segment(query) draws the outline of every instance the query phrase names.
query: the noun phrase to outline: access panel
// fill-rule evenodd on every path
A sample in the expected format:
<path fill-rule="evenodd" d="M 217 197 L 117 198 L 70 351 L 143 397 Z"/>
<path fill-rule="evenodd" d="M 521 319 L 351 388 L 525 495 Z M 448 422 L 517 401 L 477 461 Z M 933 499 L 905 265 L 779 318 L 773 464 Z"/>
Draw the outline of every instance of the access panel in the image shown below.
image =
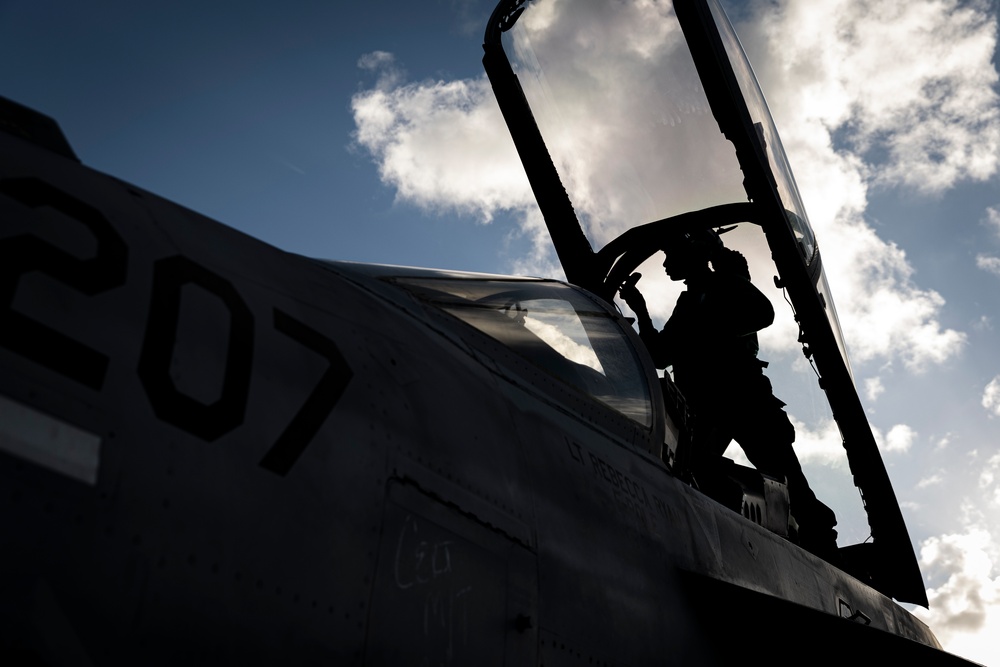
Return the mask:
<path fill-rule="evenodd" d="M 466 665 L 497 666 L 534 663 L 536 641 L 536 595 L 534 554 L 505 535 L 479 522 L 474 515 L 423 493 L 412 481 L 394 481 L 389 484 L 365 652 L 365 665 Z"/>

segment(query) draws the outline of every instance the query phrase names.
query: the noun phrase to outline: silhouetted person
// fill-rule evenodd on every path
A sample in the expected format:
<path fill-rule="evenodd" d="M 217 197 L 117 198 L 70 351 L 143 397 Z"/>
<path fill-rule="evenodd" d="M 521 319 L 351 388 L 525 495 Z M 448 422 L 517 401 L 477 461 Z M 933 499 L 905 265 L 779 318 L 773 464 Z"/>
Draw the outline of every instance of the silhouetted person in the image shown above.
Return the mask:
<path fill-rule="evenodd" d="M 752 284 L 745 259 L 740 253 L 724 247 L 715 231 L 691 232 L 675 238 L 665 250 L 664 267 L 669 278 L 686 282 L 686 290 L 679 296 L 674 311 L 660 332 L 653 325 L 644 299 L 634 285 L 637 273 L 618 292 L 637 316 L 640 335 L 658 368 L 672 366 L 674 381 L 694 415 L 698 435 L 691 461 L 695 474 L 715 466 L 731 440 L 735 439 L 758 471 L 787 482 L 791 512 L 799 524 L 800 544 L 820 555 L 832 556 L 836 548 L 835 515 L 814 497 L 791 445 L 795 437 L 794 428 L 783 408 L 785 404 L 774 396 L 770 382 L 763 372 L 764 363 L 757 358 L 758 346 L 757 332 L 773 323 L 774 311 L 768 299 Z"/>

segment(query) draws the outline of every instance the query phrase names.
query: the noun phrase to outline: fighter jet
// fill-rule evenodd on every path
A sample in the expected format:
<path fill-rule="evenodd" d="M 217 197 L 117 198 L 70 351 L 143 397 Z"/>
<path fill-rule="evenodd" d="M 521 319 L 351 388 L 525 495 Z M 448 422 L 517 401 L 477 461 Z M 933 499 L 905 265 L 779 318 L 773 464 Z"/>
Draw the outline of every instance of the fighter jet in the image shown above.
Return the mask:
<path fill-rule="evenodd" d="M 927 604 L 923 582 L 895 496 L 855 387 L 819 250 L 768 109 L 734 31 L 716 0 L 677 0 L 663 9 L 664 33 L 673 36 L 659 89 L 670 105 L 649 128 L 652 156 L 733 199 L 713 199 L 683 183 L 659 182 L 651 199 L 660 211 L 594 251 L 565 187 L 564 143 L 547 141 L 579 99 L 558 99 L 552 112 L 541 107 L 562 89 L 530 29 L 554 3 L 503 0 L 488 21 L 484 63 L 568 281 L 319 260 L 289 254 L 81 163 L 54 120 L 7 99 L 0 102 L 0 517 L 0 659 L 4 665 L 314 664 L 559 665 L 731 664 L 735 660 L 788 665 L 919 660 L 923 664 L 969 664 L 944 652 L 930 630 L 898 603 Z M 747 257 L 756 284 L 774 277 L 815 374 L 810 382 L 836 421 L 868 523 L 869 540 L 817 549 L 804 542 L 805 520 L 787 478 L 719 457 L 709 469 L 692 464 L 712 428 L 668 372 L 659 375 L 648 349 L 613 299 L 640 265 L 679 236 L 710 233 Z M 721 383 L 717 399 L 721 408 L 742 398 Z M 639 155 L 640 178 L 661 178 Z M 723 172 L 736 181 L 719 185 L 707 176 Z"/>

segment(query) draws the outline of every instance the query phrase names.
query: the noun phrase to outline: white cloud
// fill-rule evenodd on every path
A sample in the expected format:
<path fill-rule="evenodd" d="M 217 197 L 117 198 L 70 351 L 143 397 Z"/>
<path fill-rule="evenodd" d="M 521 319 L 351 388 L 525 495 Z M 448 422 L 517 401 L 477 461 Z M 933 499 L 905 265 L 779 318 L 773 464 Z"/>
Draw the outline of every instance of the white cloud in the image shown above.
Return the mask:
<path fill-rule="evenodd" d="M 864 217 L 870 186 L 901 185 L 938 193 L 965 179 L 986 179 L 997 171 L 1000 149 L 1000 117 L 994 85 L 998 74 L 990 61 L 996 42 L 996 20 L 981 1 L 936 0 L 918 3 L 818 0 L 809 3 L 765 2 L 755 24 L 739 28 L 767 92 L 820 243 L 854 362 L 898 359 L 913 372 L 956 356 L 967 341 L 964 333 L 941 326 L 942 295 L 918 285 L 903 249 L 880 238 Z M 722 201 L 745 200 L 730 144 L 721 138 L 690 69 L 661 67 L 681 44 L 679 32 L 664 18 L 668 3 L 638 2 L 621 7 L 591 0 L 537 0 L 519 23 L 539 54 L 552 42 L 559 47 L 546 63 L 546 78 L 523 75 L 524 89 L 579 102 L 592 101 L 613 122 L 570 107 L 537 116 L 577 211 L 597 247 L 633 224 Z M 486 78 L 400 84 L 392 60 L 380 55 L 370 61 L 389 72 L 374 88 L 360 92 L 351 100 L 357 126 L 356 141 L 374 155 L 384 182 L 396 189 L 398 198 L 431 210 L 448 209 L 488 221 L 500 210 L 516 211 L 523 230 L 534 242 L 534 253 L 517 263 L 516 271 L 545 275 L 555 267 L 545 231 Z M 652 263 L 644 271 L 643 287 L 655 319 L 668 316 L 676 290 Z M 786 316 L 761 337 L 767 351 L 795 349 L 796 329 Z M 766 254 L 748 257 L 754 276 L 767 283 Z M 706 159 L 677 164 L 670 157 L 690 154 L 693 141 Z M 736 186 L 705 189 L 720 179 Z"/>
<path fill-rule="evenodd" d="M 921 479 L 916 483 L 916 488 L 922 489 L 941 484 L 944 480 L 943 476 L 939 473 L 936 473 L 930 476 Z"/>
<path fill-rule="evenodd" d="M 979 486 L 993 504 L 1000 506 L 1000 474 L 1000 454 L 994 454 L 987 462 L 980 473 Z"/>
<path fill-rule="evenodd" d="M 929 578 L 944 581 L 939 585 L 928 589 L 929 610 L 916 609 L 915 613 L 929 625 L 947 650 L 985 664 L 996 664 L 1000 657 L 1000 645 L 995 640 L 1000 634 L 1000 578 L 998 554 L 1000 550 L 988 531 L 978 525 L 968 525 L 960 532 L 931 537 L 923 542 L 920 549 L 920 560 L 922 568 Z"/>
<path fill-rule="evenodd" d="M 883 434 L 881 430 L 873 426 L 872 429 L 873 436 L 880 450 L 885 453 L 903 453 L 908 452 L 916 438 L 917 434 L 910 426 L 903 424 L 898 424 L 891 427 L 887 433 Z"/>
<path fill-rule="evenodd" d="M 393 54 L 383 51 L 375 51 L 362 55 L 357 62 L 359 68 L 372 71 L 377 71 L 384 68 L 395 66 L 395 58 Z"/>
<path fill-rule="evenodd" d="M 992 484 L 996 478 L 996 474 L 1000 468 L 1000 454 L 996 454 L 988 460 L 981 473 L 980 478 L 980 487 L 985 488 Z"/>
<path fill-rule="evenodd" d="M 1000 374 L 991 380 L 987 385 L 984 390 L 981 401 L 981 405 L 987 410 L 991 417 L 1000 417 Z"/>
<path fill-rule="evenodd" d="M 811 429 L 802 421 L 791 415 L 789 417 L 795 429 L 794 451 L 802 465 L 811 464 L 847 470 L 848 466 L 842 437 L 836 422 L 831 419 L 823 419 L 815 429 Z M 734 440 L 723 455 L 742 465 L 749 467 L 754 467 Z"/>
<path fill-rule="evenodd" d="M 733 440 L 728 446 L 723 455 L 738 464 L 750 468 L 755 468 L 739 445 Z"/>
<path fill-rule="evenodd" d="M 847 464 L 846 452 L 843 446 L 843 438 L 835 421 L 831 419 L 825 419 L 820 422 L 815 429 L 811 429 L 794 417 L 790 417 L 796 433 L 794 448 L 801 464 L 815 464 L 838 468 L 845 468 Z"/>
<path fill-rule="evenodd" d="M 489 85 L 484 77 L 468 80 L 402 84 L 390 53 L 376 52 L 361 58 L 361 67 L 379 72 L 379 79 L 374 88 L 357 93 L 350 101 L 356 125 L 355 141 L 370 152 L 378 164 L 382 181 L 397 190 L 397 198 L 430 210 L 449 210 L 470 215 L 487 222 L 500 210 L 517 210 L 525 214 L 534 207 L 534 201 Z"/>
<path fill-rule="evenodd" d="M 995 233 L 1000 237 L 1000 205 L 987 207 L 983 221 L 983 223 L 992 228 Z"/>
<path fill-rule="evenodd" d="M 882 381 L 878 376 L 873 378 L 868 378 L 864 381 L 865 393 L 866 396 L 869 400 L 874 401 L 886 390 Z"/>
<path fill-rule="evenodd" d="M 985 1 L 927 0 L 917 3 L 882 0 L 859 2 L 852 0 L 816 0 L 807 3 L 782 0 L 776 3 L 761 3 L 771 14 L 759 23 L 773 50 L 781 52 L 775 64 L 785 77 L 799 86 L 798 104 L 805 115 L 832 129 L 844 129 L 857 155 L 873 162 L 868 178 L 879 184 L 901 184 L 928 192 L 941 192 L 963 179 L 985 180 L 997 172 L 1000 149 L 1000 107 L 994 87 L 999 77 L 991 62 L 996 45 L 996 17 Z"/>
<path fill-rule="evenodd" d="M 978 254 L 976 258 L 976 264 L 978 268 L 997 275 L 1000 275 L 1000 258 L 994 256 L 990 256 L 982 254 Z"/>
<path fill-rule="evenodd" d="M 764 4 L 765 17 L 740 28 L 769 99 L 822 247 L 848 342 L 857 361 L 899 355 L 911 370 L 920 370 L 951 357 L 963 347 L 965 335 L 939 325 L 937 318 L 944 301 L 938 293 L 918 287 L 903 250 L 880 239 L 863 217 L 869 186 L 883 184 L 901 184 L 937 193 L 964 179 L 985 179 L 995 173 L 1000 163 L 1000 113 L 993 85 L 998 76 L 991 60 L 996 43 L 996 20 L 982 3 L 959 4 L 951 0 L 911 3 L 885 1 L 819 0 L 810 3 L 782 1 Z"/>
<path fill-rule="evenodd" d="M 952 443 L 953 434 L 950 432 L 944 435 L 937 440 L 935 444 L 935 449 L 941 450 L 946 448 Z"/>
<path fill-rule="evenodd" d="M 910 449 L 917 435 L 915 431 L 907 425 L 903 424 L 899 424 L 892 427 L 888 432 L 885 439 L 885 448 L 887 452 L 905 453 Z"/>
<path fill-rule="evenodd" d="M 924 371 L 931 363 L 940 363 L 958 353 L 966 342 L 965 334 L 941 326 L 937 319 L 945 300 L 936 292 L 920 289 L 912 281 L 913 270 L 901 249 L 878 238 L 873 229 L 854 213 L 846 212 L 840 219 L 828 221 L 825 231 L 824 255 L 831 283 L 837 297 L 841 321 L 853 356 L 861 362 L 882 358 L 900 357 L 906 367 L 913 371 Z M 813 162 L 806 165 L 803 190 L 809 206 L 812 185 L 824 177 Z M 833 192 L 819 192 L 820 199 L 835 197 Z M 822 206 L 810 206 L 810 210 L 824 211 Z M 825 191 L 827 184 L 818 187 Z"/>

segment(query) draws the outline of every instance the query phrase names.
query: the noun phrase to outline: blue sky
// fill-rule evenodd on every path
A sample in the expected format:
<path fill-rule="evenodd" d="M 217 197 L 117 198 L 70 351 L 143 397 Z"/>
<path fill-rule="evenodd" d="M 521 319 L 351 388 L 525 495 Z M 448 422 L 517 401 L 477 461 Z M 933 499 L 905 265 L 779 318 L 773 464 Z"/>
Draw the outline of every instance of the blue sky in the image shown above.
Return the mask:
<path fill-rule="evenodd" d="M 455 255 L 441 238 L 458 235 L 470 257 L 459 265 L 501 267 L 493 249 L 502 242 L 503 229 L 482 229 L 394 205 L 394 192 L 382 187 L 366 153 L 349 150 L 354 125 L 349 100 L 369 78 L 356 66 L 360 55 L 379 49 L 407 53 L 406 66 L 422 77 L 466 77 L 481 72 L 481 27 L 466 27 L 461 12 L 447 4 L 374 1 L 349 5 L 325 2 L 296 2 L 292 11 L 275 3 L 231 3 L 225 8 L 192 2 L 164 4 L 156 11 L 143 3 L 103 2 L 94 6 L 63 2 L 0 2 L 0 28 L 6 60 L 0 75 L 5 95 L 43 110 L 58 119 L 76 150 L 89 165 L 114 174 L 293 252 L 392 263 L 455 264 Z"/>
<path fill-rule="evenodd" d="M 482 133 L 491 102 L 481 92 L 481 32 L 493 2 L 473 0 L 263 3 L 145 3 L 0 0 L 0 93 L 57 118 L 82 161 L 281 247 L 311 256 L 493 272 L 549 271 L 553 258 L 532 224 L 530 196 L 515 179 L 506 129 Z M 931 590 L 932 611 L 923 615 L 950 649 L 983 662 L 1000 661 L 987 637 L 1000 631 L 1000 413 L 988 388 L 1000 374 L 1000 107 L 997 95 L 997 2 L 993 1 L 782 0 L 727 4 L 768 97 L 824 254 L 854 360 L 855 374 Z M 809 475 L 845 475 L 825 462 L 831 435 L 808 423 L 799 433 Z"/>

